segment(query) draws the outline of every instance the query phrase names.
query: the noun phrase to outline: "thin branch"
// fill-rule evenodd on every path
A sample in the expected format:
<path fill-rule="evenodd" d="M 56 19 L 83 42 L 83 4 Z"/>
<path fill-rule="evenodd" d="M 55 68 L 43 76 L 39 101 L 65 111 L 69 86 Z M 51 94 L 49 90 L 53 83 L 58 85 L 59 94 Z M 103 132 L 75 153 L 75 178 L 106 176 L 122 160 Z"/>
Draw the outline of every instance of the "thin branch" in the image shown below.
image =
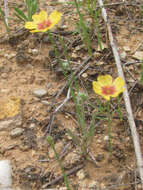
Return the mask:
<path fill-rule="evenodd" d="M 52 185 L 54 185 L 58 183 L 59 181 L 63 181 L 64 180 L 64 176 L 62 175 L 56 178 L 50 182 L 42 186 L 44 187 L 41 188 L 46 188 Z M 66 173 L 67 176 L 71 175 L 75 173 L 79 170 L 84 167 L 84 164 L 81 164 L 73 168 Z"/>
<path fill-rule="evenodd" d="M 5 17 L 5 21 L 8 27 L 8 21 L 9 13 L 8 8 L 8 4 L 7 0 L 4 0 L 4 7 Z"/>
<path fill-rule="evenodd" d="M 140 176 L 142 187 L 143 189 L 143 163 L 141 151 L 139 140 L 139 138 L 136 127 L 135 122 L 133 116 L 130 100 L 127 88 L 126 81 L 125 83 L 125 90 L 123 94 L 125 104 L 127 113 L 128 121 L 129 123 L 132 136 L 132 141 L 133 139 L 134 146 L 137 162 L 137 164 Z M 115 60 L 118 71 L 118 73 L 124 80 L 125 82 L 125 79 L 121 64 L 120 57 L 115 43 L 112 32 L 110 24 L 107 18 L 107 13 L 105 8 L 104 7 L 103 2 L 102 0 L 98 0 L 98 2 L 101 8 L 102 12 L 102 16 L 106 24 L 108 32 L 110 44 L 112 48 L 113 53 Z"/>

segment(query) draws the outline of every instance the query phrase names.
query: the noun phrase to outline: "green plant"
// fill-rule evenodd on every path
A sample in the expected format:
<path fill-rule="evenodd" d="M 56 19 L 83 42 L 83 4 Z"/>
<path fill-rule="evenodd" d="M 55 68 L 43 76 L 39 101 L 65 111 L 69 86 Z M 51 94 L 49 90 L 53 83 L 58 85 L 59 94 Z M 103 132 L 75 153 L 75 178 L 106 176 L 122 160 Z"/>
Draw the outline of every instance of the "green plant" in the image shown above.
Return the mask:
<path fill-rule="evenodd" d="M 73 98 L 76 110 L 77 118 L 79 126 L 80 134 L 79 138 L 75 133 L 74 135 L 70 129 L 67 130 L 69 135 L 71 136 L 75 144 L 80 148 L 82 156 L 86 159 L 88 159 L 88 149 L 91 144 L 92 141 L 94 136 L 94 129 L 95 119 L 95 115 L 92 115 L 92 117 L 90 125 L 88 126 L 86 121 L 85 114 L 85 108 L 84 104 L 87 100 L 88 99 L 86 94 L 82 92 L 78 92 L 76 96 L 74 91 L 72 91 L 72 98 Z"/>
<path fill-rule="evenodd" d="M 92 56 L 91 42 L 87 28 L 85 23 L 84 20 L 83 16 L 80 10 L 79 5 L 77 1 L 78 0 L 74 0 L 77 12 L 79 16 L 79 26 L 81 30 L 81 34 L 83 39 L 83 41 L 87 47 L 89 55 Z"/>
<path fill-rule="evenodd" d="M 33 16 L 36 12 L 38 7 L 37 1 L 35 0 L 25 0 L 27 12 L 27 15 L 20 9 L 18 7 L 14 7 L 15 14 L 18 19 L 23 22 L 28 21 L 32 21 L 32 14 Z"/>
<path fill-rule="evenodd" d="M 55 155 L 60 167 L 64 177 L 64 181 L 67 188 L 67 190 L 71 190 L 70 186 L 69 185 L 69 181 L 67 176 L 62 165 L 61 159 L 60 158 L 55 148 L 54 142 L 52 137 L 51 136 L 47 136 L 47 140 L 49 144 L 53 150 L 55 154 Z"/>
<path fill-rule="evenodd" d="M 93 81 L 92 83 L 93 85 L 93 89 L 95 93 L 101 96 L 106 100 L 107 100 L 107 106 L 106 104 L 107 110 L 107 114 L 108 128 L 109 146 L 110 154 L 112 154 L 112 148 L 111 131 L 111 118 L 110 105 L 110 101 L 111 97 L 115 97 L 114 98 L 118 97 L 120 93 L 124 92 L 125 88 L 124 87 L 125 83 L 123 79 L 120 77 L 118 77 L 113 81 L 112 77 L 109 75 L 99 75 L 97 79 L 97 81 Z M 119 102 L 118 100 L 118 108 L 117 108 L 120 115 L 120 120 L 121 118 L 121 112 Z"/>

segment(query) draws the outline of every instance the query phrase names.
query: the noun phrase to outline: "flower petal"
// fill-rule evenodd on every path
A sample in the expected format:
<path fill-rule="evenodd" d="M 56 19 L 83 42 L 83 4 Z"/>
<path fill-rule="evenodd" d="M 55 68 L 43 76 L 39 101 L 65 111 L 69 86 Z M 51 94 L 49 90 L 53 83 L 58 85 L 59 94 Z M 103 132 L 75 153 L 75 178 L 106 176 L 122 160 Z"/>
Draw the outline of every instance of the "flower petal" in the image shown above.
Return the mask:
<path fill-rule="evenodd" d="M 99 95 L 103 97 L 104 99 L 109 100 L 110 100 L 110 95 L 105 95 L 102 93 L 102 89 L 99 83 L 100 82 L 94 81 L 92 83 L 94 92 Z"/>
<path fill-rule="evenodd" d="M 118 90 L 122 89 L 123 88 L 125 84 L 124 80 L 120 77 L 118 77 L 114 80 L 113 85 L 115 85 Z"/>
<path fill-rule="evenodd" d="M 37 27 L 35 23 L 33 22 L 26 22 L 25 24 L 25 28 L 28 29 L 35 29 Z"/>
<path fill-rule="evenodd" d="M 109 75 L 100 75 L 102 76 L 98 76 L 97 80 L 100 85 L 101 86 L 105 86 L 112 85 L 112 77 Z"/>
<path fill-rule="evenodd" d="M 93 81 L 92 83 L 94 92 L 100 95 L 102 95 L 102 91 L 101 87 L 97 81 Z"/>
<path fill-rule="evenodd" d="M 47 28 L 49 29 L 53 27 L 53 26 L 57 24 L 60 20 L 62 15 L 61 13 L 55 10 L 56 11 L 54 11 L 49 15 L 49 19 L 52 24 Z"/>
<path fill-rule="evenodd" d="M 116 88 L 116 90 L 120 93 L 124 91 L 125 90 L 124 86 L 125 84 L 124 80 L 120 77 L 117 77 L 113 83 L 113 84 Z"/>
<path fill-rule="evenodd" d="M 46 11 L 42 11 L 38 14 L 34 14 L 32 17 L 32 18 L 35 23 L 39 23 L 45 20 L 47 20 L 48 15 Z"/>
<path fill-rule="evenodd" d="M 105 99 L 109 101 L 110 99 L 110 95 L 106 96 L 102 94 L 101 96 Z"/>

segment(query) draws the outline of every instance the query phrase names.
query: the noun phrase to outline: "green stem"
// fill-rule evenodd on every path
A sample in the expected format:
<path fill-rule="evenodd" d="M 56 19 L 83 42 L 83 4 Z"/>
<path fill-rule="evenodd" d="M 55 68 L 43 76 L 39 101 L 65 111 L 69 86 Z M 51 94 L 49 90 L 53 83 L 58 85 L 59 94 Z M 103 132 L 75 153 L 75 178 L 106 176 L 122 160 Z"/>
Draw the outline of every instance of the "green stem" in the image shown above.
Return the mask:
<path fill-rule="evenodd" d="M 111 131 L 111 120 L 110 107 L 110 102 L 108 102 L 107 105 L 107 110 L 108 114 L 107 112 L 108 126 L 108 133 L 109 143 L 109 147 L 110 155 L 112 155 L 112 144 Z"/>
<path fill-rule="evenodd" d="M 67 190 L 71 190 L 69 186 L 69 182 L 66 174 L 62 165 L 62 163 L 58 154 L 56 150 L 54 144 L 53 139 L 50 135 L 49 137 L 48 135 L 47 140 L 54 152 L 57 160 L 58 162 L 64 177 L 65 184 L 67 188 Z"/>
<path fill-rule="evenodd" d="M 118 96 L 117 99 L 118 111 L 120 119 L 121 122 L 123 117 L 120 105 L 120 100 Z"/>

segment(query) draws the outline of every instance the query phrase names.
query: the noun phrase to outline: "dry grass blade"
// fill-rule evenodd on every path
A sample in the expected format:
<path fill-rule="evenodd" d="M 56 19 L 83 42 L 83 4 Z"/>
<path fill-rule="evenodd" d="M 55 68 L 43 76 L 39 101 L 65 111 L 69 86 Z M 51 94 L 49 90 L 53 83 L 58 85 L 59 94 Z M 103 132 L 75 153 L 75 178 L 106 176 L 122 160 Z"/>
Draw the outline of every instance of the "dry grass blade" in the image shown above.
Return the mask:
<path fill-rule="evenodd" d="M 133 116 L 130 100 L 127 88 L 125 83 L 125 85 L 126 89 L 123 94 L 124 98 L 124 100 L 126 108 L 128 120 L 130 127 L 131 132 L 134 145 L 135 152 L 137 161 L 137 164 L 141 180 L 142 188 L 143 190 L 143 163 L 141 151 L 139 140 L 139 137 L 136 128 L 135 122 Z M 101 8 L 102 12 L 102 16 L 106 24 L 108 32 L 110 44 L 112 48 L 113 53 L 115 60 L 119 75 L 125 80 L 124 74 L 122 68 L 119 54 L 115 43 L 114 40 L 112 33 L 111 27 L 109 22 L 107 18 L 107 13 L 105 8 L 104 7 L 103 2 L 102 0 L 98 0 L 98 2 Z"/>
<path fill-rule="evenodd" d="M 8 15 L 9 17 L 8 8 L 8 4 L 7 0 L 4 0 L 4 7 L 5 17 L 5 21 L 8 27 Z"/>

